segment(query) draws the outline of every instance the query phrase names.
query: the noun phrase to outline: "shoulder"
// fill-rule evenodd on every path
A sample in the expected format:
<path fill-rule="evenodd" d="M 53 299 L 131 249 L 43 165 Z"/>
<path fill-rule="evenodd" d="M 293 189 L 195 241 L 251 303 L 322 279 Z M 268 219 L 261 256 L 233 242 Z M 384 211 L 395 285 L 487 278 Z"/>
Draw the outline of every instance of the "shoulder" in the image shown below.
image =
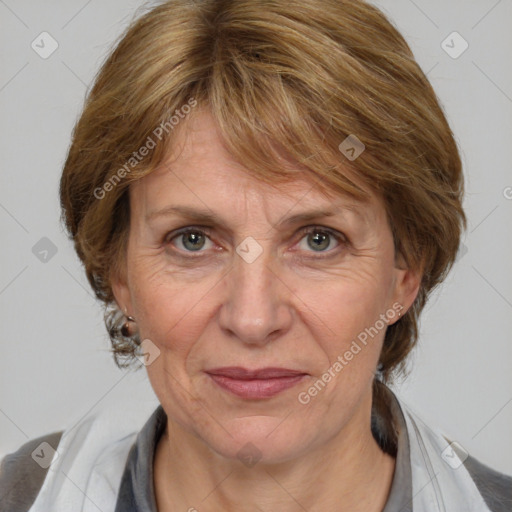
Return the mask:
<path fill-rule="evenodd" d="M 0 462 L 0 512 L 24 512 L 29 510 L 41 488 L 47 474 L 51 455 L 51 449 L 56 450 L 63 432 L 59 431 L 30 440 L 24 444 L 16 451 L 5 456 Z"/>
<path fill-rule="evenodd" d="M 402 477 L 410 475 L 411 480 L 416 467 L 425 467 L 433 478 L 440 473 L 438 482 L 441 486 L 439 492 L 447 493 L 463 500 L 465 504 L 470 505 L 469 497 L 465 496 L 465 489 L 470 489 L 474 486 L 489 510 L 493 512 L 512 512 L 512 476 L 500 472 L 488 466 L 470 454 L 461 446 L 453 441 L 438 428 L 433 428 L 428 425 L 387 387 L 384 391 L 398 437 L 398 458 L 407 461 L 405 471 L 402 467 Z M 412 449 L 416 455 L 413 462 Z M 457 471 L 462 465 L 466 471 L 461 472 L 462 468 Z M 408 501 L 412 503 L 412 494 Z"/>
<path fill-rule="evenodd" d="M 497 471 L 484 464 L 470 455 L 469 454 L 463 463 L 487 505 L 492 512 L 507 512 L 512 510 L 512 477 Z"/>

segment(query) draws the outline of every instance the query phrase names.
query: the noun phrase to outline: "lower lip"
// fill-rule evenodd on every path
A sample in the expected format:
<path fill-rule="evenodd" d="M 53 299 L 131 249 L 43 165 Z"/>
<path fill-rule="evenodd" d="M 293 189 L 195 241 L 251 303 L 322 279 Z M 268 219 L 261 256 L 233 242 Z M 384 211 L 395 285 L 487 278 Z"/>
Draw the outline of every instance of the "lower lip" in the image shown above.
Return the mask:
<path fill-rule="evenodd" d="M 271 397 L 279 393 L 296 385 L 306 377 L 304 374 L 292 376 L 263 379 L 256 379 L 248 380 L 234 379 L 226 376 L 209 374 L 216 384 L 228 391 L 240 397 L 250 399 L 258 399 Z"/>

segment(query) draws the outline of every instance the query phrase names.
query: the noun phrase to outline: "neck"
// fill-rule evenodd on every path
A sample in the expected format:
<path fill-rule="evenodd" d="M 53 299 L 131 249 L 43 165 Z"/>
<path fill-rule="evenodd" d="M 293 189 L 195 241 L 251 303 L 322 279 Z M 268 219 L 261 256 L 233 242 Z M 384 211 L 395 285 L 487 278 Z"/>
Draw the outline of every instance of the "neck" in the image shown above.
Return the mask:
<path fill-rule="evenodd" d="M 386 503 L 394 472 L 395 459 L 382 451 L 373 437 L 370 424 L 371 396 L 357 413 L 358 417 L 326 443 L 292 460 L 276 464 L 267 464 L 261 461 L 252 467 L 246 467 L 237 460 L 226 459 L 215 453 L 196 437 L 176 423 L 169 422 L 156 450 L 154 465 L 155 492 L 159 512 L 171 512 L 177 510 L 212 512 L 220 510 L 231 511 L 245 510 L 295 512 L 299 510 L 317 511 L 334 510 L 338 512 L 381 511 Z M 362 429 L 361 417 L 365 419 Z M 194 468 L 189 471 L 182 468 Z"/>

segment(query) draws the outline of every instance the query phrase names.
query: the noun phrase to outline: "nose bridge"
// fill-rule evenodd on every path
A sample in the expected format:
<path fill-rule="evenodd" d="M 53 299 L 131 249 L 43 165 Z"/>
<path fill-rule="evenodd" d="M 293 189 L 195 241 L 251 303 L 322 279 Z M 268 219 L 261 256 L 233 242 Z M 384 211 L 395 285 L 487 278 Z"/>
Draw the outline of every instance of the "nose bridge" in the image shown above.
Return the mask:
<path fill-rule="evenodd" d="M 253 237 L 248 237 L 237 246 L 232 269 L 226 277 L 229 279 L 228 292 L 221 310 L 220 320 L 222 328 L 226 329 L 238 337 L 243 342 L 260 344 L 268 342 L 270 335 L 278 331 L 283 331 L 288 328 L 291 318 L 283 289 L 283 285 L 276 275 L 276 267 L 273 263 L 274 256 L 267 238 L 267 243 L 261 239 L 257 242 Z"/>

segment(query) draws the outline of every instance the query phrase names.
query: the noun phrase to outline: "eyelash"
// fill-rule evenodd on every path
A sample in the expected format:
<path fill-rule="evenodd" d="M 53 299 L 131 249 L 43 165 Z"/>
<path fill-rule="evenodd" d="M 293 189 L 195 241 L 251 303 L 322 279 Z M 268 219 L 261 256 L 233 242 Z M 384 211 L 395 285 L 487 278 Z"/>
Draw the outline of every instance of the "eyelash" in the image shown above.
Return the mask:
<path fill-rule="evenodd" d="M 340 247 L 348 244 L 347 238 L 342 234 L 328 228 L 317 226 L 308 226 L 302 229 L 302 235 L 299 242 L 308 234 L 315 233 L 327 234 L 335 239 L 339 245 L 334 249 L 327 251 L 320 251 L 316 254 L 320 256 L 315 256 L 315 259 L 324 259 L 333 256 L 333 252 L 337 254 Z M 202 227 L 188 226 L 177 231 L 173 231 L 166 234 L 162 242 L 166 245 L 170 245 L 173 240 L 181 236 L 191 233 L 197 233 L 211 237 L 212 230 L 206 227 Z M 200 253 L 204 251 L 186 251 L 187 256 L 183 255 L 181 250 L 177 250 L 178 254 L 188 259 L 193 258 L 198 258 Z M 194 252 L 198 252 L 198 256 L 193 256 Z M 329 255 L 323 256 L 320 255 L 326 253 Z"/>

